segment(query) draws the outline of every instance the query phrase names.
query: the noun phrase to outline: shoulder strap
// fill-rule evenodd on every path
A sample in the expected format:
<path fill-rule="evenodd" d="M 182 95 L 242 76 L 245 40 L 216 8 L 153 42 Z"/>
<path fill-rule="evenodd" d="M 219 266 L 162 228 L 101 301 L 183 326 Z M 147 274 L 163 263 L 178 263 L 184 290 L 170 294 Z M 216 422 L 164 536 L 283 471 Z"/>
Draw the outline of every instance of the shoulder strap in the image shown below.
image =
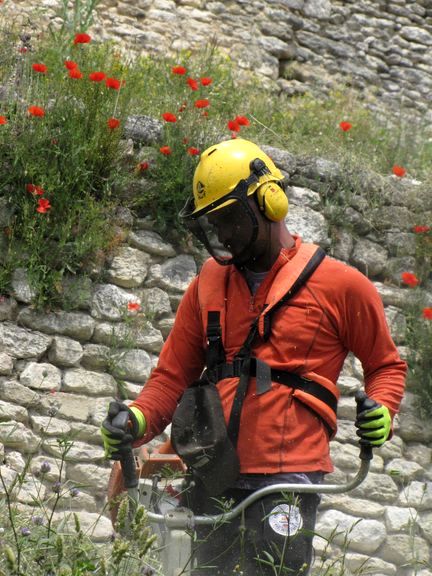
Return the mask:
<path fill-rule="evenodd" d="M 326 256 L 325 251 L 321 248 L 312 244 L 302 244 L 296 256 L 292 259 L 292 264 L 295 264 L 294 270 L 290 271 L 289 276 L 290 282 L 296 276 L 295 280 L 291 284 L 289 288 L 283 294 L 279 290 L 274 297 L 270 294 L 271 304 L 266 306 L 260 316 L 258 323 L 258 330 L 264 341 L 268 340 L 271 330 L 271 321 L 273 314 L 300 290 L 322 261 Z M 278 286 L 281 279 L 278 274 L 275 280 Z"/>

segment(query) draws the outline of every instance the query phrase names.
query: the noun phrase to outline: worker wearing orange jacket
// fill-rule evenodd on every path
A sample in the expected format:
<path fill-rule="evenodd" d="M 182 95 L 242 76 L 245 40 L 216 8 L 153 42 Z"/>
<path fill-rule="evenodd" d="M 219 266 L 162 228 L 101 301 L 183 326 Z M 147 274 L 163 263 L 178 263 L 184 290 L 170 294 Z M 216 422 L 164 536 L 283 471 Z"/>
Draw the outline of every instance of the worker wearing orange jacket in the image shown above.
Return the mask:
<path fill-rule="evenodd" d="M 240 465 L 240 475 L 218 496 L 240 501 L 262 486 L 282 482 L 318 482 L 333 469 L 329 454 L 329 441 L 336 431 L 337 380 L 348 352 L 353 352 L 363 365 L 365 391 L 376 404 L 359 416 L 356 423 L 361 441 L 378 447 L 390 437 L 392 418 L 397 411 L 403 394 L 406 370 L 389 333 L 381 300 L 372 283 L 356 269 L 323 255 L 322 250 L 290 234 L 285 224 L 288 205 L 281 173 L 270 158 L 256 145 L 245 140 L 237 139 L 219 143 L 203 152 L 194 175 L 193 194 L 182 212 L 183 219 L 212 255 L 187 290 L 178 309 L 174 326 L 161 352 L 158 364 L 139 396 L 128 408 L 113 402 L 102 429 L 107 454 L 114 459 L 124 443 L 133 438 L 136 447 L 160 434 L 170 422 L 184 391 L 207 370 L 206 375 L 216 382 L 229 429 L 242 379 L 245 384 L 234 441 Z M 290 541 L 283 549 L 287 534 L 271 520 L 277 498 L 270 496 L 247 511 L 247 531 L 243 558 L 245 575 L 273 574 L 266 551 L 290 574 L 307 574 L 311 559 L 312 536 L 319 499 L 313 494 L 302 494 L 286 508 L 293 518 L 288 522 Z M 235 525 L 222 525 L 208 543 L 199 547 L 200 562 L 215 567 L 205 569 L 205 574 L 230 575 L 239 561 L 239 536 Z M 189 504 L 197 512 L 211 513 L 215 511 L 212 489 L 223 481 L 222 471 L 213 468 L 207 477 L 199 476 Z M 127 437 L 112 426 L 112 418 L 123 409 L 129 410 L 131 430 Z M 278 558 L 277 549 L 288 551 Z"/>

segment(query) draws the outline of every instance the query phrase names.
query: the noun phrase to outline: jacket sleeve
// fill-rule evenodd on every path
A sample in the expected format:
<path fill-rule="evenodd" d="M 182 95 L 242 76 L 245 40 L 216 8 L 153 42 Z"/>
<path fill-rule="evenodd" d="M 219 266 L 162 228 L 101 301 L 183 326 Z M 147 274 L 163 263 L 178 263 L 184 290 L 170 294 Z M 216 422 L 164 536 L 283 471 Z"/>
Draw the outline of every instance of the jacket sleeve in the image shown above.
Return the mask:
<path fill-rule="evenodd" d="M 137 446 L 149 441 L 155 436 L 161 433 L 171 421 L 173 413 L 182 394 L 189 385 L 200 376 L 205 364 L 205 356 L 203 332 L 198 296 L 198 277 L 195 277 L 182 299 L 177 312 L 174 325 L 162 349 L 157 366 L 153 371 L 138 397 L 131 405 L 139 408 L 144 415 L 146 422 L 146 434 L 134 445 Z"/>
<path fill-rule="evenodd" d="M 379 294 L 375 287 L 365 276 L 355 269 L 351 269 L 350 279 L 346 284 L 347 289 L 344 293 L 343 314 L 341 325 L 342 338 L 346 347 L 361 361 L 364 373 L 365 391 L 373 399 L 389 408 L 393 416 L 397 413 L 403 396 L 407 369 L 406 363 L 402 361 L 390 333 L 384 311 L 383 305 Z"/>

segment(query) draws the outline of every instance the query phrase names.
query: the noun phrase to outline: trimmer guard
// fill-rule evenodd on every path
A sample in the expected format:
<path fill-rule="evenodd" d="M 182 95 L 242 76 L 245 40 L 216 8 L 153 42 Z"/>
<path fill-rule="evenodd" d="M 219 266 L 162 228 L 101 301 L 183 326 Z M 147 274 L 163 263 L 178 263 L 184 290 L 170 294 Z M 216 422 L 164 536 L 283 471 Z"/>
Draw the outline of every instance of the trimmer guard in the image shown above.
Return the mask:
<path fill-rule="evenodd" d="M 135 458 L 136 466 L 136 471 L 138 478 L 150 478 L 155 474 L 161 473 L 165 470 L 184 473 L 186 472 L 186 466 L 172 448 L 169 440 L 150 452 L 146 446 L 142 446 L 139 450 Z M 116 521 L 119 504 L 119 496 L 126 491 L 123 479 L 123 475 L 120 462 L 116 461 L 113 463 L 108 483 L 107 496 L 110 513 L 111 521 L 114 527 Z"/>

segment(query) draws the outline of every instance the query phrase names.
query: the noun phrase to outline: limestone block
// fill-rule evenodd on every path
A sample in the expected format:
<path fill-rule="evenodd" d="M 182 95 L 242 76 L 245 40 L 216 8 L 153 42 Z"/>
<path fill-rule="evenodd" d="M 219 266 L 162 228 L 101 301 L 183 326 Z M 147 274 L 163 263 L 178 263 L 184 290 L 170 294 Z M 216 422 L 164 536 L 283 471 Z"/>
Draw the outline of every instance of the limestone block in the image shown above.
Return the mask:
<path fill-rule="evenodd" d="M 93 425 L 80 422 L 72 422 L 71 425 L 71 435 L 74 439 L 94 444 L 102 445 L 103 443 L 102 438 L 99 427 Z"/>
<path fill-rule="evenodd" d="M 360 450 L 358 445 L 342 444 L 334 441 L 330 443 L 330 449 L 332 460 L 335 466 L 349 470 L 357 470 L 360 465 L 360 461 L 359 456 Z M 383 459 L 374 453 L 374 457 L 370 464 L 370 471 L 380 472 L 384 469 Z"/>
<path fill-rule="evenodd" d="M 353 397 L 356 391 L 360 389 L 362 385 L 360 380 L 352 376 L 346 376 L 344 375 L 339 377 L 337 384 L 340 391 L 342 395 L 349 396 L 351 397 L 350 401 L 355 405 L 355 401 Z"/>
<path fill-rule="evenodd" d="M 400 533 L 402 532 L 407 533 L 414 528 L 414 526 L 417 522 L 418 516 L 415 508 L 409 507 L 405 507 L 403 508 L 395 506 L 387 506 L 384 513 L 387 530 L 390 533 Z"/>
<path fill-rule="evenodd" d="M 285 220 L 290 233 L 299 234 L 305 242 L 314 242 L 325 248 L 329 246 L 330 244 L 328 225 L 323 215 L 319 212 L 314 211 L 306 206 L 291 206 L 289 213 Z"/>
<path fill-rule="evenodd" d="M 68 392 L 80 393 L 91 396 L 98 396 L 103 395 L 108 396 L 116 394 L 117 388 L 116 382 L 112 376 L 106 373 L 94 372 L 79 368 L 74 369 L 69 369 L 65 370 L 64 374 L 62 390 Z"/>
<path fill-rule="evenodd" d="M 39 449 L 40 443 L 40 439 L 30 430 L 26 426 L 20 422 L 0 422 L 0 441 L 5 447 L 15 449 L 25 453 L 34 453 Z"/>
<path fill-rule="evenodd" d="M 163 290 L 157 287 L 150 289 L 143 289 L 136 292 L 141 302 L 141 307 L 146 317 L 148 317 L 150 321 L 156 320 L 172 314 L 172 311 L 168 294 Z"/>
<path fill-rule="evenodd" d="M 358 517 L 379 519 L 383 516 L 385 508 L 382 504 L 365 499 L 353 498 L 345 494 L 323 494 L 320 506 L 320 510 L 333 509 L 351 515 Z"/>
<path fill-rule="evenodd" d="M 14 404 L 0 400 L 0 421 L 16 421 L 24 423 L 28 422 L 28 412 L 25 407 Z"/>
<path fill-rule="evenodd" d="M 367 239 L 361 238 L 356 243 L 351 257 L 351 261 L 358 269 L 369 277 L 374 277 L 380 274 L 384 269 L 388 256 L 387 251 L 380 245 Z"/>
<path fill-rule="evenodd" d="M 269 155 L 277 167 L 290 175 L 294 173 L 296 169 L 297 162 L 295 156 L 287 151 L 275 147 L 264 145 L 261 147 L 266 154 Z"/>
<path fill-rule="evenodd" d="M 67 484 L 64 487 L 61 493 L 61 497 L 56 504 L 56 510 L 79 511 L 83 512 L 84 511 L 92 513 L 100 511 L 100 506 L 97 505 L 94 497 L 79 487 Z M 51 503 L 54 504 L 54 498 L 51 498 Z"/>
<path fill-rule="evenodd" d="M 27 505 L 36 506 L 40 503 L 45 499 L 46 492 L 46 488 L 38 479 L 31 477 L 27 476 L 17 490 L 15 496 L 18 502 L 22 503 Z"/>
<path fill-rule="evenodd" d="M 398 483 L 402 483 L 406 486 L 406 483 L 411 481 L 415 479 L 420 479 L 423 473 L 423 467 L 419 464 L 413 461 L 406 460 L 401 458 L 396 458 L 387 463 L 386 468 L 385 467 L 387 473 L 392 475 Z"/>
<path fill-rule="evenodd" d="M 410 534 L 393 534 L 386 539 L 380 551 L 380 556 L 386 561 L 398 565 L 413 565 L 417 563 L 425 563 L 429 561 L 429 557 L 430 551 L 427 542 L 422 538 L 418 536 Z"/>
<path fill-rule="evenodd" d="M 406 335 L 407 329 L 406 318 L 404 314 L 398 309 L 392 306 L 387 306 L 385 309 L 385 313 L 390 332 L 395 343 L 398 344 L 404 343 L 406 340 Z"/>
<path fill-rule="evenodd" d="M 19 383 L 15 380 L 5 380 L 0 382 L 0 399 L 6 402 L 11 402 L 28 408 L 37 406 L 40 402 L 41 396 L 36 392 Z"/>
<path fill-rule="evenodd" d="M 400 493 L 397 504 L 401 506 L 410 506 L 415 508 L 419 511 L 427 511 L 432 510 L 432 482 L 425 482 L 414 480 L 405 487 Z"/>
<path fill-rule="evenodd" d="M 173 327 L 174 323 L 174 318 L 163 318 L 157 322 L 157 327 L 160 331 L 164 339 L 166 340 Z"/>
<path fill-rule="evenodd" d="M 25 386 L 42 392 L 45 391 L 56 391 L 60 389 L 61 383 L 61 371 L 53 365 L 48 363 L 42 363 L 30 362 L 23 371 L 20 376 L 20 383 Z"/>
<path fill-rule="evenodd" d="M 2 480 L 0 483 L 0 495 L 5 495 L 5 486 L 8 491 L 13 483 L 18 473 L 5 466 L 0 466 L 0 472 Z"/>
<path fill-rule="evenodd" d="M 354 497 L 358 497 L 387 504 L 396 503 L 399 493 L 398 489 L 394 481 L 391 477 L 384 475 L 370 472 L 364 481 L 357 487 L 352 490 L 350 494 Z"/>
<path fill-rule="evenodd" d="M 30 308 L 25 308 L 20 313 L 17 320 L 22 324 L 34 330 L 39 330 L 48 334 L 61 334 L 79 340 L 85 341 L 90 339 L 92 335 L 95 321 L 86 314 L 79 312 L 67 312 L 63 311 L 53 312 L 38 312 Z"/>
<path fill-rule="evenodd" d="M 350 573 L 356 574 L 357 573 L 366 576 L 375 576 L 379 575 L 384 576 L 397 576 L 397 569 L 394 565 L 379 558 L 371 558 L 365 555 L 348 552 L 345 556 L 345 564 Z"/>
<path fill-rule="evenodd" d="M 94 542 L 109 542 L 113 533 L 113 528 L 110 519 L 97 513 L 78 512 L 78 517 L 82 531 L 86 535 Z M 63 534 L 76 534 L 74 514 L 55 513 L 54 518 L 58 533 Z"/>
<path fill-rule="evenodd" d="M 73 441 L 73 444 L 64 456 L 65 462 L 84 462 L 88 463 L 93 462 L 101 462 L 104 458 L 104 453 L 102 448 L 91 445 L 81 441 Z M 54 440 L 48 439 L 43 442 L 43 447 L 46 452 L 51 455 L 58 458 L 62 457 L 63 448 Z"/>
<path fill-rule="evenodd" d="M 194 260 L 191 256 L 185 255 L 180 255 L 166 261 L 162 264 L 156 264 L 151 267 L 148 281 L 146 283 L 147 287 L 159 286 L 160 288 L 175 292 L 184 292 L 197 273 L 196 265 Z"/>
<path fill-rule="evenodd" d="M 31 303 L 36 296 L 36 291 L 32 287 L 29 281 L 27 270 L 23 268 L 16 268 L 12 275 L 12 279 L 11 283 L 14 297 L 19 301 L 27 304 Z"/>
<path fill-rule="evenodd" d="M 22 473 L 24 470 L 26 465 L 26 461 L 20 452 L 14 451 L 12 450 L 7 453 L 5 460 L 5 464 L 10 468 L 14 470 L 19 473 Z"/>
<path fill-rule="evenodd" d="M 47 482 L 54 483 L 60 480 L 60 460 L 44 455 L 39 455 L 41 456 L 33 457 L 30 466 L 30 470 L 34 476 L 42 481 Z M 64 470 L 63 474 L 62 481 L 64 478 Z"/>
<path fill-rule="evenodd" d="M 13 359 L 10 355 L 6 353 L 0 352 L 0 375 L 5 375 L 7 376 L 12 374 L 14 365 L 13 363 Z"/>
<path fill-rule="evenodd" d="M 18 304 L 14 298 L 10 297 L 0 296 L 0 322 L 8 321 L 9 320 L 13 321 L 15 317 L 18 308 Z"/>
<path fill-rule="evenodd" d="M 90 464 L 76 464 L 68 463 L 66 469 L 66 477 L 74 484 L 87 490 L 90 489 L 99 493 L 105 495 L 107 491 L 109 476 L 108 469 L 106 474 L 103 474 L 100 465 Z"/>
<path fill-rule="evenodd" d="M 136 326 L 125 323 L 110 324 L 104 322 L 97 324 L 95 331 L 93 340 L 97 343 L 104 344 L 114 349 L 131 347 L 143 349 L 152 352 L 159 353 L 163 344 L 163 338 L 161 332 L 157 329 L 148 321 L 141 322 Z M 111 364 L 112 349 L 108 357 Z"/>
<path fill-rule="evenodd" d="M 429 512 L 421 514 L 417 517 L 417 522 L 420 527 L 421 531 L 421 535 L 432 545 L 432 512 Z"/>
<path fill-rule="evenodd" d="M 91 314 L 94 318 L 113 321 L 119 321 L 124 318 L 128 311 L 127 306 L 129 302 L 136 302 L 137 297 L 133 294 L 123 289 L 111 284 L 107 284 L 103 285 L 96 285 L 92 301 Z"/>
<path fill-rule="evenodd" d="M 150 261 L 149 256 L 141 251 L 128 246 L 125 246 L 118 249 L 111 262 L 110 266 L 107 271 L 107 279 L 116 285 L 126 288 L 131 288 L 140 286 L 146 277 L 148 272 L 148 268 Z"/>
<path fill-rule="evenodd" d="M 149 376 L 152 368 L 150 355 L 146 351 L 142 350 L 126 350 L 124 351 L 118 351 L 112 358 L 113 364 L 112 373 L 115 377 L 128 380 L 132 380 L 134 382 L 145 382 Z"/>
<path fill-rule="evenodd" d="M 83 355 L 83 349 L 80 343 L 72 339 L 60 336 L 55 336 L 48 353 L 48 358 L 54 365 L 64 367 L 69 367 L 78 365 Z"/>
<path fill-rule="evenodd" d="M 321 536 L 329 538 L 336 528 L 334 540 L 336 544 L 343 545 L 345 538 L 348 538 L 352 550 L 360 553 L 372 555 L 380 546 L 384 541 L 386 537 L 386 533 L 384 525 L 379 521 L 372 519 L 363 519 L 340 512 L 336 510 L 326 510 L 320 517 L 317 523 L 315 531 Z M 370 533 L 375 536 L 370 538 Z"/>
<path fill-rule="evenodd" d="M 41 398 L 40 405 L 41 411 L 45 414 L 76 421 L 86 422 L 89 418 L 95 402 L 94 398 L 89 398 L 85 396 L 81 395 L 59 392 L 52 396 L 46 396 Z"/>
<path fill-rule="evenodd" d="M 38 435 L 42 436 L 52 436 L 57 437 L 70 434 L 71 429 L 70 424 L 64 420 L 58 419 L 53 417 L 45 416 L 41 416 L 33 413 L 30 417 L 30 421 L 33 429 Z"/>
<path fill-rule="evenodd" d="M 110 352 L 110 348 L 106 346 L 91 343 L 87 344 L 83 347 L 83 355 L 81 361 L 82 366 L 87 369 L 104 370 L 107 368 L 109 362 Z M 94 339 L 98 331 L 100 325 L 97 323 L 95 330 Z"/>
<path fill-rule="evenodd" d="M 307 188 L 296 186 L 287 186 L 287 195 L 290 203 L 299 206 L 306 206 L 313 209 L 318 209 L 321 204 L 321 199 L 319 194 Z"/>
<path fill-rule="evenodd" d="M 42 333 L 21 328 L 8 322 L 4 322 L 0 324 L 0 349 L 14 358 L 38 358 L 43 355 L 51 344 L 52 338 Z"/>
<path fill-rule="evenodd" d="M 127 138 L 131 138 L 135 142 L 143 144 L 153 144 L 161 140 L 163 133 L 163 123 L 160 121 L 148 116 L 134 116 L 130 115 L 126 120 L 124 128 L 124 136 Z"/>

